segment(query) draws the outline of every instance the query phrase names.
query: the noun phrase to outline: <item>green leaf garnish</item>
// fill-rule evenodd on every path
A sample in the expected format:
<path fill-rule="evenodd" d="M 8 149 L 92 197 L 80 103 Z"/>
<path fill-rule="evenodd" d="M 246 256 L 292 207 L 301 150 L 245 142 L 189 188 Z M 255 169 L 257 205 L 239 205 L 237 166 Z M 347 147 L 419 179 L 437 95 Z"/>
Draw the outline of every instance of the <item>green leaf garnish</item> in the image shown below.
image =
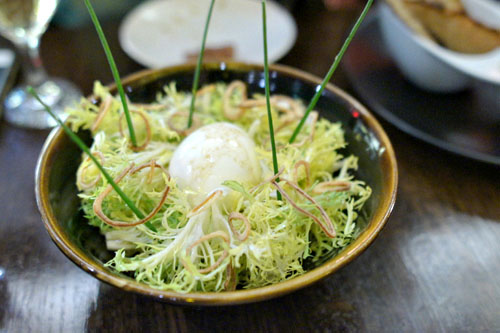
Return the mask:
<path fill-rule="evenodd" d="M 129 131 L 130 139 L 134 147 L 137 147 L 137 142 L 133 125 L 126 99 L 124 91 L 119 74 L 119 73 L 110 49 L 103 31 L 96 14 L 89 0 L 84 0 L 89 13 L 94 24 L 105 53 L 112 72 L 117 89 L 119 93 L 126 119 Z"/>
<path fill-rule="evenodd" d="M 239 182 L 232 180 L 229 180 L 225 181 L 221 184 L 233 190 L 242 194 L 247 199 L 252 202 L 255 200 L 245 189 Z"/>
<path fill-rule="evenodd" d="M 293 143 L 302 128 L 310 113 L 317 103 L 325 87 L 331 78 L 333 74 L 338 66 L 344 54 L 357 31 L 360 25 L 364 19 L 367 13 L 373 2 L 373 0 L 368 0 L 361 14 L 352 29 L 350 33 L 336 57 L 328 72 L 323 81 L 320 87 L 316 92 L 306 110 L 306 112 L 294 131 L 288 143 Z"/>
<path fill-rule="evenodd" d="M 202 44 L 198 58 L 195 73 L 192 89 L 192 94 L 189 114 L 187 128 L 190 128 L 192 125 L 194 109 L 195 105 L 196 93 L 198 88 L 199 78 L 202 63 L 204 54 L 205 47 L 209 24 L 211 17 L 215 0 L 212 0 L 209 9 L 207 18 L 204 29 L 204 33 L 202 41 Z"/>

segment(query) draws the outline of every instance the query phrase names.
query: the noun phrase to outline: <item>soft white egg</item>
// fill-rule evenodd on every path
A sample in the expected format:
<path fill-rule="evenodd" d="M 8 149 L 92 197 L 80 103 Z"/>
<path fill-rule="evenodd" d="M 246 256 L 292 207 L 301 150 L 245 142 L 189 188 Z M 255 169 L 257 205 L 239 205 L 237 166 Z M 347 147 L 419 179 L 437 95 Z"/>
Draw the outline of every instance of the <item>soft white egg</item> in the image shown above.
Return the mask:
<path fill-rule="evenodd" d="M 253 141 L 244 130 L 237 126 L 229 123 L 214 123 L 200 128 L 184 139 L 173 154 L 169 167 L 170 176 L 175 179 L 177 184 L 181 189 L 194 191 L 198 194 L 193 197 L 193 204 L 198 204 L 213 190 L 219 187 L 225 180 L 232 180 L 248 184 L 257 184 L 261 178 L 261 168 L 255 152 L 255 145 Z"/>

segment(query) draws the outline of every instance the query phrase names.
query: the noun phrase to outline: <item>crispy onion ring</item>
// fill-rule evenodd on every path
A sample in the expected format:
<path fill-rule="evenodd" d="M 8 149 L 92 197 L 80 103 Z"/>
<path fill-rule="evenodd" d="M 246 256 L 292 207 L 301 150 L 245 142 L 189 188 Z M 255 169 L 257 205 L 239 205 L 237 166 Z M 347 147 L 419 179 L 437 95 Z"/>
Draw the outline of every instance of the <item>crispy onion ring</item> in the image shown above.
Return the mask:
<path fill-rule="evenodd" d="M 295 182 L 298 183 L 298 170 L 300 166 L 303 166 L 305 170 L 306 176 L 306 186 L 309 186 L 310 182 L 310 164 L 304 160 L 299 160 L 299 161 L 295 163 L 293 173 Z"/>
<path fill-rule="evenodd" d="M 288 96 L 284 95 L 274 95 L 270 97 L 270 104 L 279 111 L 285 113 L 292 115 L 295 118 L 301 118 L 304 113 L 304 108 L 296 101 L 292 98 Z M 237 106 L 245 109 L 256 107 L 266 106 L 266 98 L 260 98 L 258 99 L 245 99 Z"/>
<path fill-rule="evenodd" d="M 194 216 L 200 213 L 209 206 L 210 203 L 223 194 L 222 190 L 217 190 L 213 192 L 204 200 L 204 201 L 194 208 L 187 214 L 187 218 L 193 217 Z"/>
<path fill-rule="evenodd" d="M 300 105 L 297 101 L 290 97 L 285 95 L 274 95 L 270 97 L 270 102 L 271 106 L 275 108 L 280 112 L 284 113 L 287 115 L 280 117 L 281 123 L 275 130 L 275 134 L 281 130 L 296 120 L 301 118 L 304 113 L 304 107 Z M 232 120 L 238 120 L 246 110 L 254 107 L 261 107 L 266 106 L 266 98 L 252 99 L 247 99 L 245 95 L 243 99 L 238 106 L 240 112 L 235 119 L 228 118 Z"/>
<path fill-rule="evenodd" d="M 173 119 L 177 117 L 183 117 L 187 118 L 189 117 L 189 113 L 184 111 L 177 111 L 170 116 L 167 123 L 170 128 L 171 129 L 177 133 L 182 136 L 186 136 L 193 132 L 194 131 L 200 126 L 201 122 L 198 117 L 194 113 L 193 116 L 193 123 L 191 127 L 187 128 L 180 129 L 174 126 Z"/>
<path fill-rule="evenodd" d="M 308 200 L 315 206 L 319 209 L 322 216 L 326 225 L 321 223 L 320 219 L 313 214 L 301 208 L 297 205 L 277 182 L 273 179 L 272 183 L 277 189 L 289 202 L 295 209 L 313 219 L 319 226 L 328 237 L 332 238 L 336 238 L 336 232 L 333 223 L 328 215 L 320 205 L 310 196 L 298 186 L 292 182 L 285 179 L 281 179 L 294 189 L 300 194 Z"/>
<path fill-rule="evenodd" d="M 290 113 L 296 118 L 300 119 L 304 114 L 304 109 L 297 101 L 290 97 L 285 95 L 273 95 L 271 98 L 272 105 L 279 111 L 286 113 Z"/>
<path fill-rule="evenodd" d="M 304 107 L 300 105 L 297 101 L 290 97 L 285 95 L 273 95 L 270 99 L 270 105 L 280 112 L 285 113 L 285 115 L 280 117 L 280 122 L 279 126 L 275 128 L 275 133 L 277 133 L 290 124 L 299 119 L 303 116 L 304 112 Z M 247 99 L 242 101 L 238 106 L 239 108 L 244 110 L 255 107 L 261 107 L 266 106 L 266 101 L 263 97 L 259 99 Z M 301 143 L 302 146 L 305 142 Z"/>
<path fill-rule="evenodd" d="M 148 175 L 147 183 L 150 184 L 151 184 L 152 180 L 153 180 L 154 172 L 156 162 L 153 158 L 150 162 L 149 167 L 150 167 L 150 171 Z"/>
<path fill-rule="evenodd" d="M 225 232 L 221 231 L 216 231 L 209 234 L 203 236 L 188 247 L 186 249 L 186 254 L 189 256 L 192 251 L 194 247 L 208 240 L 219 237 L 223 239 L 229 246 L 230 242 L 229 237 Z M 228 257 L 229 253 L 227 249 L 224 249 L 224 251 L 220 257 L 215 263 L 210 266 L 203 269 L 197 271 L 202 274 L 208 273 L 220 266 L 224 259 Z M 184 261 L 181 261 L 185 268 L 187 269 L 187 266 Z"/>
<path fill-rule="evenodd" d="M 312 191 L 315 194 L 319 194 L 327 192 L 339 192 L 346 191 L 350 190 L 351 186 L 351 182 L 346 181 L 335 180 L 333 181 L 322 182 L 316 185 Z"/>
<path fill-rule="evenodd" d="M 108 95 L 105 100 L 100 106 L 99 111 L 96 118 L 91 126 L 90 130 L 93 132 L 99 127 L 103 119 L 108 112 L 111 108 L 112 103 L 113 99 L 110 95 Z"/>
<path fill-rule="evenodd" d="M 166 199 L 170 189 L 170 186 L 166 185 L 161 198 L 157 206 L 144 218 L 134 222 L 115 221 L 106 216 L 102 210 L 102 203 L 104 199 L 113 189 L 111 185 L 108 185 L 104 191 L 98 196 L 94 202 L 93 209 L 96 215 L 105 223 L 114 227 L 131 227 L 146 223 L 148 221 L 155 216 L 158 211 L 160 210 Z M 114 180 L 117 185 L 125 176 L 129 174 L 133 174 L 145 168 L 151 167 L 153 165 L 153 168 L 158 168 L 169 177 L 167 171 L 160 165 L 154 162 L 154 164 L 146 163 L 136 167 L 132 164 L 123 170 Z"/>
<path fill-rule="evenodd" d="M 133 108 L 137 109 L 137 111 L 142 110 L 156 111 L 160 111 L 166 109 L 167 105 L 161 104 L 151 104 L 133 103 L 129 103 L 129 105 Z"/>
<path fill-rule="evenodd" d="M 310 115 L 312 118 L 311 128 L 310 139 L 312 141 L 314 140 L 316 125 L 319 117 L 319 113 L 315 111 L 312 111 L 310 114 Z"/>
<path fill-rule="evenodd" d="M 240 118 L 246 109 L 240 108 L 238 104 L 238 106 L 231 106 L 231 97 L 233 93 L 236 89 L 242 89 L 242 102 L 247 101 L 247 90 L 246 85 L 242 81 L 236 80 L 229 84 L 226 89 L 223 96 L 223 112 L 225 117 L 230 120 L 236 120 Z"/>
<path fill-rule="evenodd" d="M 203 87 L 196 92 L 196 97 L 198 97 L 211 92 L 215 91 L 216 87 L 216 85 L 214 84 L 210 84 Z"/>
<path fill-rule="evenodd" d="M 236 290 L 237 282 L 237 278 L 235 269 L 233 267 L 232 263 L 229 263 L 226 268 L 226 274 L 227 278 L 224 284 L 224 289 L 228 291 L 232 291 Z"/>
<path fill-rule="evenodd" d="M 305 138 L 301 142 L 292 144 L 290 145 L 296 147 L 300 147 L 302 146 L 309 140 L 312 142 L 314 140 L 316 124 L 319 116 L 318 112 L 314 111 L 312 111 L 309 115 L 307 121 L 308 122 L 309 122 L 309 118 L 311 118 L 311 122 L 310 126 L 311 128 L 309 136 Z"/>
<path fill-rule="evenodd" d="M 262 98 L 260 99 L 246 99 L 241 102 L 238 106 L 240 108 L 247 109 L 255 107 L 259 107 L 266 106 L 266 100 Z"/>
<path fill-rule="evenodd" d="M 77 175 L 77 183 L 81 189 L 85 189 L 83 190 L 89 189 L 93 187 L 98 183 L 101 178 L 101 173 L 99 172 L 97 176 L 93 181 L 89 183 L 85 183 L 83 180 L 84 176 L 84 173 L 91 164 L 88 164 L 82 168 L 78 170 Z M 100 160 L 102 166 L 104 163 L 104 155 L 100 152 L 95 152 L 91 154 L 95 156 L 97 156 Z M 87 156 L 86 161 L 90 160 L 90 157 Z"/>
<path fill-rule="evenodd" d="M 284 128 L 291 124 L 292 123 L 296 120 L 295 116 L 290 116 L 286 115 L 286 116 L 281 117 L 280 121 L 281 121 L 280 125 L 275 129 L 275 134 L 279 132 Z"/>
<path fill-rule="evenodd" d="M 135 110 L 130 110 L 131 113 L 135 113 L 139 115 L 143 120 L 145 124 L 146 130 L 146 139 L 144 143 L 140 146 L 134 146 L 131 144 L 129 145 L 132 150 L 135 151 L 140 151 L 146 148 L 146 147 L 149 143 L 151 140 L 151 131 L 149 122 L 147 118 L 144 114 L 143 112 Z M 125 114 L 126 113 L 122 113 L 119 118 L 118 125 L 119 123 L 119 130 L 121 137 L 125 137 L 123 130 L 122 124 L 122 120 Z"/>
<path fill-rule="evenodd" d="M 278 105 L 273 95 L 270 100 L 271 106 L 277 109 L 286 113 L 285 116 L 280 117 L 280 125 L 276 128 L 274 132 L 277 133 L 297 119 L 297 116 L 291 110 Z M 262 107 L 266 106 L 266 100 L 262 98 L 258 99 L 250 99 L 244 100 L 237 106 L 241 109 L 245 110 L 255 107 Z M 276 97 L 281 98 L 281 95 L 276 95 Z"/>
<path fill-rule="evenodd" d="M 280 176 L 284 171 L 284 167 L 282 167 L 278 172 L 278 173 L 272 175 L 272 176 L 265 180 L 260 183 L 252 188 L 251 190 L 250 188 L 250 192 L 254 192 L 257 188 L 269 182 L 273 182 L 274 181 L 278 178 L 280 177 Z"/>
<path fill-rule="evenodd" d="M 238 212 L 233 212 L 229 214 L 228 218 L 228 222 L 232 232 L 234 233 L 237 239 L 241 241 L 245 241 L 248 237 L 250 233 L 250 227 L 251 227 L 247 217 L 242 214 Z M 238 219 L 243 221 L 245 225 L 245 229 L 243 233 L 239 233 L 234 226 L 232 222 L 233 219 Z"/>

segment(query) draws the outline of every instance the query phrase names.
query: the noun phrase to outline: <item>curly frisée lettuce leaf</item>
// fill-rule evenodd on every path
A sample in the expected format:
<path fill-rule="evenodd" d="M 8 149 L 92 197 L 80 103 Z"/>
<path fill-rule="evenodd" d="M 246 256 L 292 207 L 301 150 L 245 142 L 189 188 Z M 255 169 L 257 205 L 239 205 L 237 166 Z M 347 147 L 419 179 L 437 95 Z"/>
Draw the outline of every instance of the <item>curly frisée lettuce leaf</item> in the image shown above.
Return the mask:
<path fill-rule="evenodd" d="M 107 247 L 115 256 L 106 265 L 119 272 L 130 274 L 138 281 L 159 289 L 182 292 L 231 290 L 235 288 L 255 288 L 283 281 L 304 273 L 306 267 L 320 263 L 341 251 L 362 232 L 357 219 L 372 190 L 363 182 L 353 178 L 353 171 L 357 169 L 357 157 L 343 156 L 337 151 L 347 146 L 341 125 L 318 117 L 313 111 L 293 144 L 287 143 L 304 112 L 303 103 L 285 96 L 272 96 L 272 113 L 275 123 L 275 135 L 281 172 L 279 185 L 288 196 L 281 201 L 276 198 L 277 183 L 273 183 L 272 160 L 267 123 L 267 112 L 261 95 L 246 97 L 246 91 L 237 89 L 229 94 L 225 83 L 217 83 L 200 88 L 197 95 L 194 122 L 196 128 L 213 123 L 230 121 L 244 130 L 255 143 L 256 154 L 262 169 L 262 178 L 259 184 L 249 184 L 229 178 L 208 194 L 204 203 L 197 207 L 193 203 L 191 190 L 182 190 L 173 178 L 159 168 L 145 166 L 139 171 L 127 174 L 118 185 L 144 214 L 153 211 L 160 201 L 164 190 L 168 187 L 168 195 L 156 214 L 149 220 L 155 231 L 142 224 L 136 226 L 114 227 L 96 215 L 94 203 L 109 185 L 84 155 L 76 177 L 82 209 L 89 224 L 98 228 L 105 237 Z M 130 103 L 138 144 L 146 143 L 141 150 L 132 148 L 126 133 L 120 133 L 122 107 L 120 101 L 97 82 L 94 87 L 94 98 L 101 102 L 97 105 L 84 98 L 78 107 L 68 111 L 73 130 L 89 129 L 94 139 L 91 149 L 112 177 L 116 177 L 132 164 L 137 166 L 155 162 L 167 170 L 175 150 L 189 133 L 185 131 L 191 95 L 177 90 L 174 82 L 159 92 L 155 102 L 147 105 Z M 102 213 L 110 219 L 130 223 L 139 220 L 115 192 L 111 190 L 102 201 Z M 326 212 L 336 236 L 326 234 L 321 218 L 322 211 Z M 298 188 L 314 201 L 307 198 Z"/>

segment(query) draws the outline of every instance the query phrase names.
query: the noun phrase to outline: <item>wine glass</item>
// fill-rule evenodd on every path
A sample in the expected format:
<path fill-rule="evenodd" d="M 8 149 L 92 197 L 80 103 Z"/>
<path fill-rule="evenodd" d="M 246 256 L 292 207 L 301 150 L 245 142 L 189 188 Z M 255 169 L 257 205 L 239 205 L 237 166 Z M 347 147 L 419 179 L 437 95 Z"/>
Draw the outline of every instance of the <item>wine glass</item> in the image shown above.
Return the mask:
<path fill-rule="evenodd" d="M 57 7 L 59 0 L 0 0 L 0 34 L 14 43 L 22 57 L 23 80 L 20 86 L 15 87 L 7 96 L 4 102 L 4 114 L 7 121 L 18 126 L 33 128 L 48 128 L 56 125 L 55 121 L 46 113 L 42 107 L 27 90 L 27 86 L 32 86 L 43 101 L 52 108 L 54 112 L 64 118 L 63 113 L 65 107 L 72 104 L 81 97 L 81 92 L 70 82 L 57 78 L 48 77 L 43 67 L 39 52 L 40 37 L 45 31 Z"/>

